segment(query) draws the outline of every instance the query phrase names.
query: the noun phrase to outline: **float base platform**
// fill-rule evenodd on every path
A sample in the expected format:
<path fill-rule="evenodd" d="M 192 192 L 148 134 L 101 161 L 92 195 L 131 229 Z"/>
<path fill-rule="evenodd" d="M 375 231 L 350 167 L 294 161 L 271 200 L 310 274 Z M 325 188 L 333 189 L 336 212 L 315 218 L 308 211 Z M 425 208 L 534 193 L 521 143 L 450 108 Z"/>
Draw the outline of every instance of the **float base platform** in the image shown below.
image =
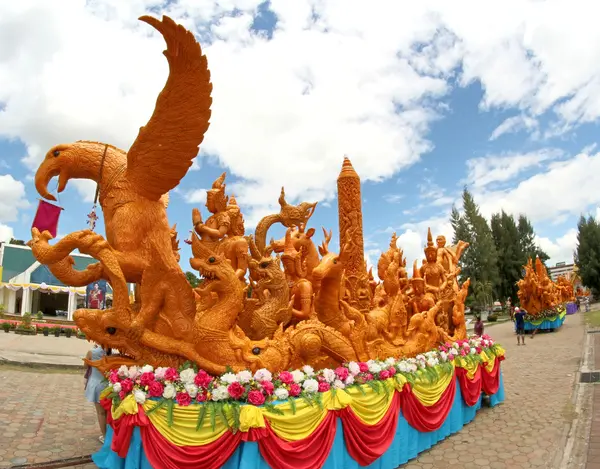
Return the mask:
<path fill-rule="evenodd" d="M 110 426 L 103 446 L 99 452 L 93 455 L 93 461 L 101 469 L 156 469 L 160 468 L 179 469 L 187 468 L 264 469 L 272 468 L 331 469 L 339 468 L 350 469 L 365 467 L 381 469 L 393 469 L 416 457 L 450 435 L 461 431 L 462 427 L 473 420 L 482 405 L 483 391 L 465 390 L 466 372 L 459 375 L 458 368 L 447 388 L 454 389 L 446 416 L 439 428 L 433 431 L 420 431 L 414 428 L 415 422 L 414 411 L 406 410 L 412 426 L 404 415 L 401 393 L 396 393 L 398 408 L 391 419 L 382 418 L 371 430 L 361 435 L 340 416 L 345 409 L 329 412 L 333 419 L 326 435 L 301 441 L 286 442 L 281 440 L 275 446 L 279 456 L 264 458 L 266 447 L 261 441 L 260 433 L 246 433 L 244 437 L 233 438 L 221 448 L 183 447 L 163 446 L 165 440 L 159 435 L 149 436 L 148 427 L 138 426 L 136 422 L 132 422 L 133 430 L 129 433 L 127 445 L 120 448 L 121 457 L 113 450 L 115 433 Z M 495 382 L 496 392 L 489 396 L 489 405 L 493 407 L 504 401 L 504 390 L 502 374 L 497 359 Z M 484 389 L 489 376 L 483 376 L 484 370 L 470 382 L 479 381 L 479 390 Z M 221 463 L 215 465 L 215 450 L 230 455 Z M 347 445 L 354 439 L 360 439 L 356 446 L 362 447 L 357 461 L 357 449 Z M 427 420 L 427 415 L 420 415 L 417 419 Z M 206 446 L 219 445 L 220 439 Z M 469 406 L 464 399 L 475 401 Z M 387 432 L 392 437 L 386 439 L 383 435 Z M 383 450 L 380 445 L 387 445 Z"/>
<path fill-rule="evenodd" d="M 563 325 L 567 313 L 564 310 L 563 312 L 553 317 L 546 318 L 535 321 L 531 321 L 525 320 L 524 326 L 525 332 L 531 332 L 535 330 L 542 331 L 553 331 L 559 329 Z"/>

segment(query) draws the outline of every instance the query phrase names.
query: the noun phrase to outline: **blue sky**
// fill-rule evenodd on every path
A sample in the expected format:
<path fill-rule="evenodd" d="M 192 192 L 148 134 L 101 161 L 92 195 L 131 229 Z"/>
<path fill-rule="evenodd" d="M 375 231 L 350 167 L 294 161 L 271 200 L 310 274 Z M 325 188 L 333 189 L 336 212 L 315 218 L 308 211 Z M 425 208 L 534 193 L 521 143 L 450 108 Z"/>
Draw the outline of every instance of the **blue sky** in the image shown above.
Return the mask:
<path fill-rule="evenodd" d="M 208 58 L 214 87 L 212 120 L 196 165 L 171 195 L 169 216 L 184 238 L 191 225 L 191 208 L 204 205 L 203 192 L 222 171 L 227 171 L 228 194 L 234 193 L 247 219 L 248 233 L 259 218 L 276 210 L 280 185 L 285 185 L 290 202 L 321 200 L 310 225 L 337 230 L 335 179 L 346 153 L 363 179 L 363 210 L 367 255 L 373 264 L 395 230 L 409 262 L 421 256 L 427 230 L 452 236 L 448 218 L 452 204 L 459 202 L 463 185 L 469 186 L 486 217 L 497 210 L 527 214 L 534 223 L 540 245 L 551 255 L 551 262 L 572 260 L 577 219 L 582 212 L 596 215 L 600 198 L 600 155 L 596 154 L 600 66 L 588 59 L 599 46 L 594 29 L 580 26 L 589 14 L 565 19 L 566 1 L 539 11 L 539 3 L 505 2 L 479 12 L 476 2 L 468 6 L 482 20 L 476 24 L 463 19 L 465 7 L 433 1 L 410 7 L 382 1 L 378 11 L 363 11 L 360 2 L 288 2 L 232 1 L 225 6 L 212 3 L 141 1 L 128 6 L 112 0 L 89 2 L 70 0 L 51 10 L 43 1 L 0 7 L 0 235 L 27 239 L 38 199 L 31 178 L 39 161 L 53 144 L 80 139 L 101 140 L 127 149 L 148 117 L 167 74 L 162 40 L 135 19 L 145 12 L 166 13 L 196 32 Z M 64 209 L 58 234 L 85 228 L 94 186 L 72 180 L 59 200 Z M 183 265 L 191 253 L 183 242 Z M 16 45 L 9 47 L 4 34 Z M 60 27 L 68 21 L 72 28 Z"/>

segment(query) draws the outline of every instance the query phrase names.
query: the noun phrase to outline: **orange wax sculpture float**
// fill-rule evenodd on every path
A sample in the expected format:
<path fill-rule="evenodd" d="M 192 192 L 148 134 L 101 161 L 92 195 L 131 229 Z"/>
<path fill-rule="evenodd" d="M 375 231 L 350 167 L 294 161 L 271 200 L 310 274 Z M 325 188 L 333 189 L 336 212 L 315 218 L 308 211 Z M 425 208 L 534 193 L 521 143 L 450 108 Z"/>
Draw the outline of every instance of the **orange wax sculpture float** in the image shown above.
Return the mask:
<path fill-rule="evenodd" d="M 441 342 L 466 339 L 464 304 L 470 281 L 458 285 L 458 261 L 467 244 L 447 247 L 442 236 L 435 245 L 430 231 L 425 252 L 426 260 L 420 270 L 415 263 L 409 280 L 402 250 L 398 248 L 396 235 L 376 266 L 380 282 L 365 268 L 360 179 L 348 158 L 344 159 L 338 182 L 340 249 L 330 247 L 331 231 L 318 248 L 312 240 L 315 230 L 307 226 L 317 203 L 288 204 L 282 188 L 279 211 L 260 220 L 253 236 L 245 234 L 244 221 L 238 201 L 226 194 L 225 174 L 219 177 L 207 193 L 206 207 L 211 214 L 204 222 L 200 210 L 193 210 L 192 266 L 205 279 L 197 289 L 191 288 L 180 266 L 176 228 L 169 225 L 166 212 L 169 191 L 174 190 L 190 168 L 209 125 L 212 86 L 206 59 L 192 33 L 167 18 L 141 17 L 165 37 L 170 74 L 150 119 L 127 152 L 103 143 L 83 141 L 51 147 L 34 178 L 40 196 L 53 200 L 46 187 L 54 175 L 59 177 L 59 193 L 72 178 L 96 181 L 106 229 L 106 237 L 87 229 L 72 233 L 50 246 L 51 234 L 32 229 L 31 248 L 36 259 L 67 285 L 82 286 L 105 278 L 114 289 L 112 308 L 103 311 L 80 309 L 73 315 L 78 326 L 89 339 L 121 353 L 90 363 L 102 371 L 125 365 L 179 366 L 189 360 L 215 376 L 229 370 L 266 368 L 274 372 L 308 364 L 318 369 L 350 361 L 412 356 L 429 351 Z M 99 260 L 82 271 L 76 271 L 70 253 L 76 249 Z M 285 239 L 267 242 L 267 229 L 277 222 L 287 228 Z M 137 284 L 135 302 L 129 302 L 128 282 Z"/>
<path fill-rule="evenodd" d="M 549 278 L 546 268 L 538 257 L 535 259 L 535 266 L 531 258 L 524 267 L 525 273 L 523 278 L 517 282 L 518 288 L 518 295 L 521 307 L 525 309 L 530 316 L 557 315 L 565 302 L 572 301 L 573 297 L 573 287 L 567 279 L 559 278 L 556 284 Z"/>

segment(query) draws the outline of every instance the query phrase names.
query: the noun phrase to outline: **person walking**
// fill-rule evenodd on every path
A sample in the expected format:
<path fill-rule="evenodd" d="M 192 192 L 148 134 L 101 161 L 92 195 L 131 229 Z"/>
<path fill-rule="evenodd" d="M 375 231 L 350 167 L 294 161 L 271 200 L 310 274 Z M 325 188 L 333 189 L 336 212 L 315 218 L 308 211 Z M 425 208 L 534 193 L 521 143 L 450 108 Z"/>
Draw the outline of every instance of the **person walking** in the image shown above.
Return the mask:
<path fill-rule="evenodd" d="M 514 311 L 514 319 L 516 324 L 517 338 L 517 345 L 525 345 L 525 341 L 524 318 L 526 313 L 517 306 Z"/>
<path fill-rule="evenodd" d="M 86 400 L 94 404 L 101 433 L 99 437 L 99 442 L 104 443 L 106 432 L 106 412 L 100 403 L 100 394 L 107 385 L 106 379 L 97 368 L 91 367 L 85 363 L 84 387 Z M 100 360 L 104 355 L 110 355 L 110 351 L 107 352 L 97 344 L 86 354 L 86 359 L 90 361 Z"/>

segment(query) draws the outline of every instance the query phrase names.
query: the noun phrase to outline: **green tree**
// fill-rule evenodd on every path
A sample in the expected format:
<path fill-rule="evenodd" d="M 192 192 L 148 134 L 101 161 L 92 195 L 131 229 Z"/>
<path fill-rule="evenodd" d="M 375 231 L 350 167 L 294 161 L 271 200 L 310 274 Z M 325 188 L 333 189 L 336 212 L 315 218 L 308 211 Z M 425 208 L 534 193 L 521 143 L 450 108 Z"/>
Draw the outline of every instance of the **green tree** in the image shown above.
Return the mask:
<path fill-rule="evenodd" d="M 582 215 L 578 223 L 577 246 L 574 254 L 575 262 L 579 268 L 579 275 L 583 284 L 592 290 L 595 295 L 600 291 L 600 226 L 595 218 L 590 215 L 587 219 Z"/>
<path fill-rule="evenodd" d="M 23 246 L 27 245 L 26 244 L 23 240 L 15 239 L 16 238 L 11 238 L 8 244 Z"/>
<path fill-rule="evenodd" d="M 535 243 L 535 233 L 532 225 L 525 215 L 521 214 L 518 220 L 518 226 L 521 248 L 525 257 L 525 263 L 530 256 L 534 260 L 537 256 L 544 264 L 550 257 Z"/>
<path fill-rule="evenodd" d="M 492 288 L 492 294 L 497 291 L 499 283 L 498 262 L 498 257 L 492 233 L 486 219 L 481 213 L 470 192 L 465 188 L 463 192 L 463 215 L 459 214 L 456 208 L 453 208 L 451 215 L 451 223 L 454 229 L 453 243 L 462 240 L 471 244 L 460 259 L 461 279 L 471 278 L 472 291 L 477 291 L 477 283 L 485 284 L 489 282 Z"/>
<path fill-rule="evenodd" d="M 200 281 L 200 280 L 193 272 L 187 271 L 185 274 L 186 277 L 192 288 L 196 288 L 199 285 Z"/>
<path fill-rule="evenodd" d="M 518 289 L 516 283 L 521 277 L 522 266 L 527 262 L 527 256 L 523 250 L 519 230 L 513 216 L 502 211 L 493 215 L 491 219 L 491 228 L 494 241 L 498 255 L 498 268 L 499 274 L 498 295 L 502 301 L 509 297 L 514 304 L 516 302 Z"/>

